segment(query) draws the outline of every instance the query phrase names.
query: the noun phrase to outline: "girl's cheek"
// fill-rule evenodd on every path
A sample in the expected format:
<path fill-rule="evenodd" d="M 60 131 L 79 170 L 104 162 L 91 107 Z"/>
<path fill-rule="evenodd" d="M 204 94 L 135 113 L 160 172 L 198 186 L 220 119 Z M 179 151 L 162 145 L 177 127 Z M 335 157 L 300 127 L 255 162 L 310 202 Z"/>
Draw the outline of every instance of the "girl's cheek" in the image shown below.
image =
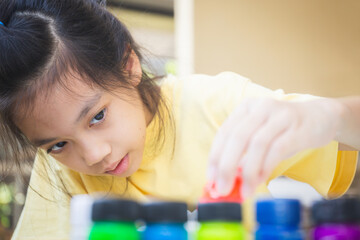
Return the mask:
<path fill-rule="evenodd" d="M 55 159 L 56 160 L 62 164 L 69 167 L 76 165 L 78 165 L 78 160 L 74 160 L 77 159 L 74 155 L 70 153 L 71 154 L 67 153 L 62 153 L 62 155 L 60 156 L 53 156 Z"/>

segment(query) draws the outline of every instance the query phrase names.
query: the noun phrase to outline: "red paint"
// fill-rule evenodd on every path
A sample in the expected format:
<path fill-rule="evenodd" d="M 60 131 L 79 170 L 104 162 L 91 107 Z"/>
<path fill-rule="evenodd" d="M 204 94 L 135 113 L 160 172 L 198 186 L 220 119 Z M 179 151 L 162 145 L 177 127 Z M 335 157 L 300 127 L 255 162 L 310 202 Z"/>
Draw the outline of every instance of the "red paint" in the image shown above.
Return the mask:
<path fill-rule="evenodd" d="M 199 201 L 201 203 L 225 202 L 236 202 L 241 203 L 243 202 L 243 198 L 241 194 L 242 181 L 241 170 L 239 168 L 237 176 L 235 180 L 234 186 L 231 192 L 226 196 L 216 196 L 216 192 L 215 183 L 213 182 L 209 183 L 205 186 L 203 195 Z"/>

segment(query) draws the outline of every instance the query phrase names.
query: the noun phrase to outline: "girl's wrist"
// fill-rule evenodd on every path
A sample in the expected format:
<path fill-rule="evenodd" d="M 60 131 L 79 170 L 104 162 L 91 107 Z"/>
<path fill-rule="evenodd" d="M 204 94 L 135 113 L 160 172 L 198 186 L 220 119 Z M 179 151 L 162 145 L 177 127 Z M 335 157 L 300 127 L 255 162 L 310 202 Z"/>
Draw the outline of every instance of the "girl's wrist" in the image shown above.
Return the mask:
<path fill-rule="evenodd" d="M 315 111 L 319 111 L 323 113 L 317 117 L 322 120 L 324 125 L 327 130 L 322 134 L 330 134 L 327 136 L 332 138 L 330 139 L 340 142 L 343 133 L 345 116 L 346 114 L 346 108 L 339 100 L 332 98 L 321 98 L 311 103 L 315 106 Z"/>
<path fill-rule="evenodd" d="M 347 119 L 349 114 L 349 110 L 347 106 L 342 102 L 338 99 L 330 98 L 326 99 L 328 100 L 331 106 L 332 112 L 333 110 L 333 119 L 335 123 L 335 133 L 334 140 L 338 141 L 339 142 L 343 142 L 344 135 L 346 130 Z"/>
<path fill-rule="evenodd" d="M 340 119 L 336 134 L 335 140 L 345 145 L 350 149 L 347 150 L 360 150 L 360 143 L 359 139 L 360 133 L 360 129 L 359 125 L 360 119 L 360 113 L 359 109 L 360 103 L 360 97 L 346 97 L 344 98 L 334 99 L 338 104 L 339 107 L 338 112 L 339 119 Z"/>

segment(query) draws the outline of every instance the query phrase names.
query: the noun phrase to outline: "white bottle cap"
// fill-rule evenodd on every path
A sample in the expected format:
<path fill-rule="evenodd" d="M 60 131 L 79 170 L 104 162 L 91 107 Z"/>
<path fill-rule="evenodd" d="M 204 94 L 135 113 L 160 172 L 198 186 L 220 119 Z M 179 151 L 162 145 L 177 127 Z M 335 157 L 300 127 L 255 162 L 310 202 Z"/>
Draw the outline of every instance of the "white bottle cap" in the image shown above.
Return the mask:
<path fill-rule="evenodd" d="M 92 206 L 94 200 L 93 199 L 90 195 L 82 194 L 84 195 L 78 195 L 74 196 L 71 200 L 71 225 L 82 226 L 88 226 L 92 224 L 91 216 Z"/>

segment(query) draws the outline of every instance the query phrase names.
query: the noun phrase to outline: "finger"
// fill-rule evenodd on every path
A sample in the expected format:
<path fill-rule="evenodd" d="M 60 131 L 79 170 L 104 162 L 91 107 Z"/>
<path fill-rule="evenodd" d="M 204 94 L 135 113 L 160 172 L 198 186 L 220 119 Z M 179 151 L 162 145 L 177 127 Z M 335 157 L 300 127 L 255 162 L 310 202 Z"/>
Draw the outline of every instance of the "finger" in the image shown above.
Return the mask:
<path fill-rule="evenodd" d="M 246 105 L 241 105 L 234 113 L 230 115 L 219 129 L 213 141 L 210 153 L 209 154 L 208 166 L 207 177 L 210 182 L 215 180 L 216 169 L 218 168 L 218 164 L 225 147 L 224 146 L 227 140 L 232 133 L 235 125 L 239 124 L 239 118 L 240 120 L 246 119 L 247 113 L 247 109 Z"/>
<path fill-rule="evenodd" d="M 297 151 L 297 147 L 295 143 L 298 139 L 297 138 L 296 130 L 293 129 L 295 128 L 291 128 L 285 132 L 280 136 L 276 139 L 270 147 L 267 155 L 265 158 L 263 172 L 261 177 L 263 181 L 269 178 L 272 173 L 281 161 L 285 160 L 289 158 L 294 155 Z"/>
<path fill-rule="evenodd" d="M 254 114 L 251 116 L 246 118 L 240 123 L 235 123 L 236 128 L 234 128 L 233 133 L 225 140 L 226 142 L 222 151 L 221 157 L 219 159 L 218 166 L 216 174 L 216 183 L 218 194 L 223 195 L 228 194 L 231 190 L 233 186 L 234 180 L 236 176 L 239 163 L 246 149 L 249 142 L 250 137 L 260 126 L 266 122 L 266 115 L 260 114 Z"/>
<path fill-rule="evenodd" d="M 246 155 L 244 157 L 241 166 L 243 170 L 243 176 L 244 194 L 246 195 L 255 190 L 257 185 L 262 181 L 262 173 L 264 170 L 264 162 L 273 141 L 286 131 L 290 126 L 288 119 L 284 119 L 283 115 L 280 113 L 270 118 L 253 136 L 249 144 Z"/>
<path fill-rule="evenodd" d="M 219 129 L 214 139 L 213 143 L 214 147 L 211 148 L 210 156 L 221 155 L 221 151 L 217 151 L 223 149 L 220 143 L 221 143 L 225 142 L 223 140 L 227 138 L 233 132 L 234 126 L 238 125 L 239 124 L 244 120 L 251 116 L 253 111 L 255 110 L 253 109 L 258 110 L 257 105 L 259 105 L 259 102 L 264 102 L 264 100 L 254 99 L 244 99 L 240 105 L 235 109 L 233 113 L 229 115 L 229 116 L 224 122 Z M 215 162 L 219 159 L 215 157 L 210 159 L 210 165 L 214 160 Z M 266 115 L 262 112 L 260 112 L 261 115 Z M 259 111 L 257 114 L 259 115 Z"/>

